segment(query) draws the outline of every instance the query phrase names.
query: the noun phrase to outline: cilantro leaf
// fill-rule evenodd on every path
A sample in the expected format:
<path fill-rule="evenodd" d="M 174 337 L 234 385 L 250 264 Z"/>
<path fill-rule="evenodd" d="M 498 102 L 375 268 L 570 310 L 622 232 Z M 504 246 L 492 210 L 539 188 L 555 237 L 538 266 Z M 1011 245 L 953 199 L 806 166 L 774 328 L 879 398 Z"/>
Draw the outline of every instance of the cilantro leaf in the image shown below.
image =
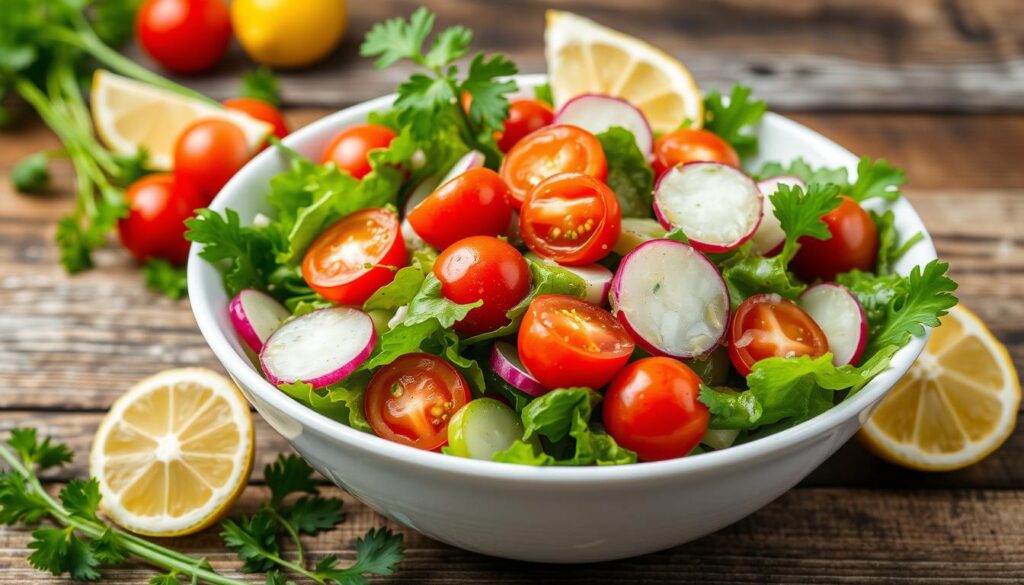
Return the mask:
<path fill-rule="evenodd" d="M 37 431 L 33 428 L 15 428 L 10 431 L 10 436 L 6 442 L 14 449 L 28 466 L 35 465 L 42 470 L 53 467 L 62 466 L 73 459 L 73 454 L 66 445 L 60 443 L 51 445 L 51 437 L 46 437 L 40 442 L 37 437 Z"/>
<path fill-rule="evenodd" d="M 229 294 L 234 295 L 246 288 L 255 288 L 267 291 L 270 273 L 276 268 L 273 251 L 273 244 L 267 231 L 251 227 L 242 227 L 237 211 L 226 209 L 223 216 L 209 209 L 199 209 L 196 217 L 185 221 L 188 230 L 185 235 L 186 239 L 204 245 L 199 257 L 214 263 L 222 262 L 226 265 L 223 269 L 225 286 Z"/>
<path fill-rule="evenodd" d="M 149 581 L 149 585 L 181 585 L 181 581 L 178 579 L 177 572 L 171 570 L 171 572 L 153 576 Z"/>
<path fill-rule="evenodd" d="M 269 571 L 275 567 L 275 562 L 268 558 L 268 555 L 276 556 L 279 552 L 279 546 L 277 542 L 277 524 L 269 510 L 261 509 L 250 517 L 243 515 L 239 516 L 237 520 L 224 520 L 221 524 L 222 531 L 221 536 L 226 546 L 235 552 L 243 562 L 242 571 L 248 573 Z"/>
<path fill-rule="evenodd" d="M 808 185 L 819 183 L 830 183 L 838 186 L 842 192 L 849 189 L 849 179 L 847 169 L 843 167 L 830 168 L 826 167 L 813 168 L 803 157 L 798 157 L 788 165 L 784 165 L 778 162 L 769 162 L 764 164 L 761 170 L 757 173 L 757 177 L 761 179 L 779 176 L 795 176 L 800 178 Z"/>
<path fill-rule="evenodd" d="M 462 26 L 456 25 L 442 31 L 435 39 L 430 50 L 423 59 L 423 64 L 432 69 L 439 69 L 466 55 L 469 50 L 469 45 L 473 37 L 473 32 Z"/>
<path fill-rule="evenodd" d="M 891 210 L 886 210 L 882 215 L 874 211 L 869 211 L 870 217 L 875 225 L 879 243 L 875 271 L 879 274 L 891 274 L 894 270 L 894 264 L 915 245 L 924 238 L 923 233 L 919 232 L 901 244 L 899 234 L 895 226 L 895 215 Z"/>
<path fill-rule="evenodd" d="M 146 286 L 151 290 L 162 293 L 169 298 L 176 300 L 184 297 L 187 293 L 186 271 L 184 267 L 177 267 L 160 258 L 150 258 L 142 267 L 143 274 Z"/>
<path fill-rule="evenodd" d="M 37 153 L 20 160 L 11 171 L 10 177 L 13 185 L 16 190 L 23 193 L 41 193 L 48 187 L 50 175 L 47 165 L 48 159 L 45 153 Z"/>
<path fill-rule="evenodd" d="M 924 334 L 925 327 L 934 327 L 939 325 L 939 318 L 943 316 L 958 302 L 954 292 L 958 285 L 947 276 L 948 264 L 933 260 L 923 267 L 915 266 L 907 277 L 905 294 L 892 298 L 889 303 L 885 320 L 877 332 L 869 341 L 867 353 L 870 355 L 890 345 L 901 347 L 906 344 L 911 336 L 919 336 Z"/>
<path fill-rule="evenodd" d="M 339 568 L 337 556 L 330 555 L 322 559 L 315 567 L 316 575 L 341 585 L 364 585 L 368 583 L 364 575 L 377 575 L 384 576 L 392 574 L 396 565 L 403 559 L 403 535 L 393 533 L 387 528 L 372 529 L 354 543 L 357 555 L 355 562 L 347 568 Z"/>
<path fill-rule="evenodd" d="M 647 218 L 652 216 L 652 207 L 654 180 L 653 170 L 643 154 L 637 146 L 632 133 L 621 127 L 615 126 L 596 136 L 602 145 L 608 165 L 606 182 L 616 195 L 620 205 L 622 217 L 634 217 Z"/>
<path fill-rule="evenodd" d="M 408 21 L 401 18 L 394 18 L 375 24 L 367 34 L 360 48 L 360 55 L 364 57 L 378 57 L 373 66 L 378 69 L 383 69 L 403 59 L 410 59 L 423 64 L 422 45 L 433 27 L 435 16 L 425 7 L 420 7 L 413 13 Z"/>
<path fill-rule="evenodd" d="M 76 479 L 69 481 L 61 491 L 59 497 L 65 510 L 72 515 L 87 520 L 97 521 L 96 514 L 101 497 L 97 480 L 91 478 L 87 481 Z"/>
<path fill-rule="evenodd" d="M 93 266 L 90 252 L 91 248 L 87 242 L 84 232 L 76 219 L 69 215 L 58 220 L 56 230 L 55 241 L 60 251 L 60 261 L 67 271 L 72 274 L 86 270 Z"/>
<path fill-rule="evenodd" d="M 242 78 L 241 96 L 261 100 L 275 107 L 279 107 L 281 103 L 280 94 L 280 84 L 278 79 L 270 69 L 264 66 L 261 66 L 245 73 Z"/>
<path fill-rule="evenodd" d="M 49 514 L 48 504 L 42 496 L 28 487 L 23 477 L 12 471 L 1 471 L 0 476 L 0 523 L 11 525 L 20 522 L 32 524 Z"/>
<path fill-rule="evenodd" d="M 501 55 L 496 55 L 488 59 L 482 53 L 476 55 L 470 63 L 467 77 L 461 84 L 462 91 L 468 92 L 473 98 L 468 112 L 473 123 L 481 128 L 481 132 L 490 132 L 502 129 L 508 113 L 509 104 L 507 95 L 517 90 L 517 84 L 509 79 L 501 80 L 497 78 L 514 76 L 518 71 L 516 65 Z"/>
<path fill-rule="evenodd" d="M 38 529 L 32 533 L 33 540 L 27 546 L 34 551 L 28 557 L 29 564 L 38 569 L 49 572 L 55 576 L 67 573 L 75 580 L 94 580 L 100 578 L 99 563 L 86 543 L 75 537 L 72 527 L 60 528 L 46 528 Z"/>
<path fill-rule="evenodd" d="M 714 90 L 708 93 L 705 99 L 705 116 L 704 129 L 714 133 L 730 144 L 742 158 L 756 154 L 758 150 L 758 140 L 754 128 L 760 121 L 766 110 L 766 102 L 759 100 L 750 100 L 752 89 L 739 85 L 733 87 L 727 106 L 718 90 Z"/>
<path fill-rule="evenodd" d="M 98 37 L 106 44 L 116 48 L 122 45 L 131 38 L 134 28 L 134 20 L 135 14 L 143 0 L 93 0 L 91 13 L 92 19 L 91 25 Z"/>
<path fill-rule="evenodd" d="M 283 510 L 282 514 L 291 525 L 298 531 L 306 534 L 315 535 L 322 531 L 333 529 L 344 520 L 343 501 L 337 498 L 324 498 L 318 495 L 300 497 L 290 506 Z"/>
<path fill-rule="evenodd" d="M 108 526 L 100 536 L 90 541 L 89 545 L 93 555 L 100 564 L 107 565 L 118 565 L 125 561 L 129 555 L 128 551 L 124 548 L 117 533 Z"/>
<path fill-rule="evenodd" d="M 317 490 L 316 482 L 313 477 L 314 469 L 300 457 L 294 454 L 285 455 L 281 454 L 276 461 L 266 466 L 264 470 L 264 478 L 271 491 L 271 506 L 278 507 L 286 497 L 294 493 L 303 493 L 316 494 Z"/>
<path fill-rule="evenodd" d="M 901 194 L 899 188 L 907 182 L 903 169 L 891 167 L 885 160 L 872 161 L 869 157 L 862 157 L 858 163 L 857 172 L 857 180 L 851 185 L 846 194 L 858 202 L 862 202 L 870 198 L 879 197 L 889 201 L 894 201 L 899 198 Z"/>

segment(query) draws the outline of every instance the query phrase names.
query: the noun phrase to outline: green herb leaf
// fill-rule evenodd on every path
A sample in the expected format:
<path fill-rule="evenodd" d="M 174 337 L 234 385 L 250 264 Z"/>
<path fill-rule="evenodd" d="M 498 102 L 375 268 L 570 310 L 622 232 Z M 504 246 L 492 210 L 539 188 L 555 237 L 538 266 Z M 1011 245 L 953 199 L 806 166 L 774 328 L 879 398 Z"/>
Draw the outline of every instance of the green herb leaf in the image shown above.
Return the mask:
<path fill-rule="evenodd" d="M 179 585 L 182 583 L 178 578 L 176 570 L 171 572 L 157 575 L 153 577 L 148 581 L 149 585 Z"/>
<path fill-rule="evenodd" d="M 300 497 L 290 506 L 281 513 L 293 527 L 299 532 L 312 535 L 334 528 L 344 520 L 343 505 L 342 500 L 335 498 L 324 498 L 318 495 Z"/>
<path fill-rule="evenodd" d="M 50 176 L 47 165 L 48 159 L 44 153 L 36 153 L 21 160 L 11 171 L 11 180 L 15 189 L 23 193 L 42 193 L 49 185 Z"/>
<path fill-rule="evenodd" d="M 107 527 L 99 537 L 90 541 L 89 545 L 93 555 L 100 564 L 109 566 L 121 564 L 128 558 L 129 554 L 121 542 L 120 536 L 111 528 Z"/>
<path fill-rule="evenodd" d="M 65 528 L 40 528 L 32 533 L 33 539 L 27 547 L 33 551 L 27 559 L 33 567 L 57 576 L 67 573 L 74 579 L 90 581 L 100 578 L 99 563 L 93 555 L 88 545 L 75 536 L 71 527 Z"/>
<path fill-rule="evenodd" d="M 264 478 L 271 491 L 271 506 L 278 507 L 286 497 L 294 493 L 300 493 L 317 494 L 317 488 L 316 483 L 313 477 L 314 469 L 300 457 L 294 454 L 284 455 L 279 455 L 275 462 L 267 465 L 264 470 Z"/>
<path fill-rule="evenodd" d="M 86 520 L 97 521 L 96 514 L 101 497 L 99 489 L 99 483 L 92 478 L 87 481 L 76 479 L 69 481 L 61 491 L 59 497 L 65 510 L 72 515 Z"/>
<path fill-rule="evenodd" d="M 760 121 L 766 110 L 766 102 L 759 100 L 750 100 L 752 89 L 736 84 L 732 90 L 728 105 L 725 104 L 720 93 L 716 90 L 709 92 L 705 99 L 705 118 L 704 129 L 714 133 L 730 144 L 742 158 L 756 154 L 758 150 L 758 141 L 755 127 Z"/>
<path fill-rule="evenodd" d="M 261 66 L 245 73 L 242 78 L 241 96 L 261 100 L 275 107 L 279 107 L 281 102 L 280 95 L 280 86 L 279 81 L 272 71 L 265 66 Z"/>
<path fill-rule="evenodd" d="M 457 25 L 441 31 L 435 39 L 430 50 L 425 56 L 423 64 L 432 69 L 438 70 L 467 54 L 469 50 L 469 45 L 473 37 L 473 32 L 462 26 Z"/>
<path fill-rule="evenodd" d="M 518 71 L 516 65 L 501 55 L 495 55 L 488 59 L 482 54 L 477 54 L 471 62 L 466 80 L 462 82 L 461 89 L 473 97 L 469 112 L 472 122 L 483 132 L 491 132 L 501 130 L 508 113 L 509 103 L 506 95 L 516 92 L 517 84 L 509 79 L 498 79 L 515 75 Z"/>
<path fill-rule="evenodd" d="M 73 460 L 73 454 L 66 445 L 58 443 L 51 445 L 51 437 L 47 436 L 42 441 L 38 441 L 36 428 L 16 428 L 11 430 L 7 442 L 19 455 L 28 466 L 35 465 L 41 470 L 64 465 Z"/>
<path fill-rule="evenodd" d="M 223 216 L 209 209 L 199 209 L 196 217 L 185 221 L 187 228 L 186 239 L 204 245 L 199 257 L 214 263 L 224 262 L 224 278 L 226 289 L 231 296 L 246 288 L 268 289 L 269 274 L 276 268 L 273 251 L 273 243 L 267 231 L 251 227 L 242 227 L 237 211 L 226 209 Z"/>
<path fill-rule="evenodd" d="M 388 528 L 371 529 L 355 542 L 356 554 L 356 561 L 347 568 L 339 568 L 337 556 L 330 555 L 322 559 L 314 568 L 317 575 L 341 585 L 366 585 L 367 581 L 364 575 L 375 575 L 384 576 L 392 574 L 403 557 L 403 535 L 392 533 Z"/>
<path fill-rule="evenodd" d="M 237 520 L 224 520 L 221 524 L 222 531 L 221 536 L 226 546 L 235 552 L 243 562 L 242 571 L 248 573 L 269 571 L 275 567 L 275 562 L 267 558 L 268 555 L 276 556 L 280 552 L 277 537 L 278 524 L 273 518 L 269 510 L 261 509 L 250 517 L 243 515 L 239 516 Z"/>
<path fill-rule="evenodd" d="M 869 341 L 867 353 L 871 355 L 890 345 L 900 347 L 906 344 L 911 336 L 919 336 L 924 334 L 925 327 L 934 327 L 939 325 L 939 318 L 943 316 L 958 302 L 954 292 L 958 285 L 947 276 L 948 264 L 933 260 L 923 268 L 915 266 L 907 278 L 905 294 L 892 298 L 887 306 L 886 317 L 876 333 Z"/>
<path fill-rule="evenodd" d="M 184 297 L 187 293 L 186 271 L 184 267 L 177 267 L 164 260 L 157 258 L 151 258 L 142 267 L 145 284 L 149 289 L 163 294 L 169 298 L 176 300 Z"/>
<path fill-rule="evenodd" d="M 364 57 L 378 57 L 373 66 L 378 69 L 383 69 L 402 59 L 408 59 L 423 63 L 422 46 L 433 27 L 435 16 L 426 7 L 421 7 L 413 13 L 408 22 L 401 18 L 394 18 L 375 24 L 367 34 L 360 48 L 360 55 Z"/>
<path fill-rule="evenodd" d="M 881 159 L 874 161 L 867 157 L 862 157 L 858 163 L 857 172 L 857 180 L 845 193 L 859 203 L 871 198 L 879 197 L 889 201 L 894 201 L 899 198 L 901 194 L 899 188 L 906 183 L 906 178 L 902 169 L 891 167 L 886 161 Z"/>
<path fill-rule="evenodd" d="M 901 244 L 899 234 L 895 227 L 895 216 L 891 210 L 886 210 L 882 215 L 874 211 L 868 211 L 877 230 L 879 244 L 875 269 L 876 273 L 883 275 L 893 273 L 896 262 L 901 258 L 918 242 L 924 238 L 923 233 L 919 232 Z"/>
<path fill-rule="evenodd" d="M 542 102 L 550 107 L 553 107 L 553 97 L 551 87 L 549 83 L 546 82 L 534 87 L 534 93 L 535 97 L 538 101 Z"/>
<path fill-rule="evenodd" d="M 654 173 L 646 158 L 637 146 L 633 134 L 625 129 L 617 126 L 597 135 L 608 162 L 608 169 L 606 183 L 615 193 L 619 202 L 623 217 L 634 217 L 647 218 L 652 216 Z"/>
<path fill-rule="evenodd" d="M 847 169 L 843 167 L 831 168 L 825 167 L 813 168 L 803 157 L 798 157 L 788 165 L 784 165 L 778 162 L 769 162 L 764 164 L 761 170 L 757 173 L 757 177 L 761 179 L 779 176 L 793 176 L 801 178 L 808 186 L 816 183 L 833 184 L 839 187 L 841 191 L 849 190 L 849 181 Z"/>
<path fill-rule="evenodd" d="M 32 524 L 44 517 L 49 513 L 48 503 L 42 496 L 28 487 L 23 477 L 12 471 L 1 471 L 0 476 L 0 523 L 11 525 L 20 522 L 27 524 Z"/>

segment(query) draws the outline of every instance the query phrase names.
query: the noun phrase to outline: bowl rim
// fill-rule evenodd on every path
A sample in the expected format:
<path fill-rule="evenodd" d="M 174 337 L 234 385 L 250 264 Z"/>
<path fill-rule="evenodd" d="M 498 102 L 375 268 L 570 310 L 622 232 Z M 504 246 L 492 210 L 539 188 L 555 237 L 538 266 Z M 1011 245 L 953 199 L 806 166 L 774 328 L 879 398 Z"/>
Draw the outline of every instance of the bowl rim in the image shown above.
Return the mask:
<path fill-rule="evenodd" d="M 471 478 L 523 484 L 576 487 L 645 480 L 672 479 L 713 473 L 754 460 L 780 456 L 828 433 L 881 399 L 906 372 L 923 349 L 931 332 L 927 327 L 924 335 L 914 337 L 893 356 L 889 368 L 878 375 L 855 395 L 814 418 L 764 438 L 697 456 L 626 465 L 575 467 L 535 467 L 449 456 L 401 445 L 358 430 L 320 414 L 288 396 L 262 377 L 252 364 L 234 349 L 227 333 L 219 327 L 213 304 L 204 292 L 210 285 L 206 281 L 214 276 L 219 280 L 213 285 L 221 288 L 220 273 L 198 256 L 201 246 L 193 244 L 188 257 L 187 278 L 190 303 L 201 334 L 225 369 L 244 387 L 270 406 L 301 425 L 303 433 L 311 431 L 355 450 L 368 457 L 387 459 L 422 472 L 446 473 Z M 286 145 L 294 148 L 322 133 L 321 128 L 364 119 L 369 113 L 389 106 L 397 96 L 391 94 L 369 100 L 335 112 L 294 132 L 282 141 Z M 221 213 L 246 176 L 281 155 L 268 148 L 253 159 L 231 179 L 208 207 Z M 769 111 L 765 117 L 786 132 L 814 141 L 823 141 L 853 163 L 857 158 L 844 148 L 814 130 Z M 894 210 L 897 216 L 909 214 L 922 226 L 923 240 L 916 245 L 925 247 L 917 254 L 922 264 L 937 257 L 930 235 L 909 201 L 904 201 L 903 210 Z M 530 88 L 546 81 L 545 74 L 516 75 L 521 88 Z"/>

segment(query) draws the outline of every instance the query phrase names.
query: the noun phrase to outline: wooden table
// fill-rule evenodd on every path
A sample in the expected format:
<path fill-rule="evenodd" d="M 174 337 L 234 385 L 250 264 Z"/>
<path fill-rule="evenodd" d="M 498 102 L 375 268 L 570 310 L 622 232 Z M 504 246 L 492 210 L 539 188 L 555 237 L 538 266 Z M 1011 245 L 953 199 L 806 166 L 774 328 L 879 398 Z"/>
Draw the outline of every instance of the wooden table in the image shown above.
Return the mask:
<path fill-rule="evenodd" d="M 964 303 L 980 314 L 1009 349 L 1018 368 L 1024 368 L 1024 158 L 1024 4 L 1018 0 L 918 0 L 669 2 L 557 2 L 651 39 L 687 60 L 704 87 L 726 87 L 735 80 L 750 84 L 773 106 L 857 152 L 885 158 L 906 168 L 911 184 L 906 193 L 931 230 L 941 257 L 950 262 Z M 889 466 L 852 442 L 792 491 L 754 515 L 714 535 L 668 551 L 631 560 L 588 566 L 543 566 L 497 560 L 457 550 L 406 531 L 407 558 L 389 583 L 611 583 L 910 582 L 1007 583 L 1024 581 L 1024 434 L 1017 432 L 1000 451 L 974 467 L 955 473 L 921 474 Z M 137 379 L 167 367 L 193 365 L 221 368 L 198 333 L 186 301 L 174 302 L 145 291 L 136 267 L 116 245 L 100 252 L 96 270 L 69 278 L 60 267 L 52 240 L 55 219 L 71 208 L 71 169 L 57 165 L 53 193 L 33 198 L 12 193 L 7 177 L 17 159 L 57 142 L 39 122 L 27 114 L 0 138 L 0 429 L 30 424 L 73 445 L 76 464 L 47 478 L 55 484 L 87 474 L 86 455 L 96 425 L 111 402 Z M 391 90 L 405 72 L 374 74 L 356 54 L 356 44 L 372 21 L 412 11 L 413 3 L 380 1 L 356 5 L 349 37 L 329 64 L 282 77 L 294 128 L 340 107 Z M 542 2 L 494 3 L 478 0 L 438 0 L 430 3 L 444 25 L 462 21 L 477 30 L 478 46 L 511 54 L 526 72 L 544 70 L 541 52 Z M 0 583 L 58 582 L 26 565 L 28 532 L 5 528 L 0 531 Z M 383 520 L 345 495 L 349 518 L 339 531 L 309 542 L 311 552 L 351 558 L 351 539 Z M 257 420 L 257 470 L 240 506 L 249 509 L 263 494 L 261 466 L 289 447 L 261 420 Z M 238 566 L 212 530 L 171 544 L 210 559 L 217 568 L 233 574 Z M 236 52 L 216 74 L 186 81 L 218 98 L 232 92 L 245 61 Z M 112 581 L 142 583 L 153 573 L 139 564 L 106 573 Z"/>

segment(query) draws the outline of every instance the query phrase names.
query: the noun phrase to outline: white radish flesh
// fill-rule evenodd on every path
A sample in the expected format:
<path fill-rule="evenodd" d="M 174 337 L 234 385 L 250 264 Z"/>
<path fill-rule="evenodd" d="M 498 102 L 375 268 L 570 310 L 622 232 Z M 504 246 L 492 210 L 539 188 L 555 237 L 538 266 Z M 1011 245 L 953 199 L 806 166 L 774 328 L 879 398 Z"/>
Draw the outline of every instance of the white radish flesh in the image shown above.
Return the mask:
<path fill-rule="evenodd" d="M 832 283 L 822 283 L 809 287 L 799 298 L 799 304 L 818 325 L 824 333 L 833 356 L 834 365 L 856 364 L 860 359 L 866 346 L 868 335 L 868 326 L 866 314 L 857 299 L 843 286 Z"/>
<path fill-rule="evenodd" d="M 646 155 L 653 151 L 653 133 L 647 120 L 640 110 L 625 100 L 619 98 L 601 94 L 585 94 L 573 98 L 563 106 L 555 116 L 554 123 L 576 126 L 596 135 L 616 126 L 624 128 L 632 133 L 640 151 Z"/>
<path fill-rule="evenodd" d="M 485 156 L 480 152 L 475 150 L 471 150 L 462 157 L 450 168 L 448 172 L 437 185 L 442 185 L 460 175 L 471 169 L 482 167 L 485 162 Z"/>
<path fill-rule="evenodd" d="M 420 182 L 409 195 L 403 207 L 403 217 L 407 216 L 416 207 L 432 194 L 441 183 L 434 177 L 427 177 Z"/>
<path fill-rule="evenodd" d="M 609 269 L 599 264 L 595 264 L 583 266 L 562 266 L 553 260 L 542 257 L 531 252 L 526 254 L 527 258 L 535 262 L 544 263 L 561 268 L 581 278 L 586 284 L 586 292 L 584 298 L 587 302 L 600 306 L 607 303 L 612 280 L 614 275 Z"/>
<path fill-rule="evenodd" d="M 365 312 L 349 307 L 333 307 L 314 311 L 285 323 L 267 341 L 260 355 L 260 362 L 266 376 L 274 385 L 302 381 L 310 384 L 316 389 L 339 381 L 359 367 L 369 356 L 376 343 L 376 335 L 372 319 Z"/>
<path fill-rule="evenodd" d="M 622 218 L 620 235 L 613 248 L 614 253 L 624 256 L 643 243 L 651 240 L 664 238 L 666 230 L 657 220 L 646 218 Z"/>
<path fill-rule="evenodd" d="M 694 247 L 706 252 L 723 252 L 735 249 L 755 233 L 762 217 L 762 197 L 755 183 L 743 172 L 724 164 L 708 162 L 695 162 L 672 168 L 663 174 L 656 187 L 654 197 L 655 212 L 664 228 L 680 227 Z"/>
<path fill-rule="evenodd" d="M 496 342 L 493 347 L 490 359 L 490 364 L 495 373 L 506 382 L 515 388 L 535 397 L 540 396 L 548 392 L 548 388 L 545 387 L 530 374 L 519 358 L 516 347 L 510 343 L 502 342 Z"/>
<path fill-rule="evenodd" d="M 774 212 L 774 207 L 771 201 L 771 197 L 777 190 L 780 185 L 786 185 L 792 187 L 799 187 L 806 191 L 806 185 L 801 178 L 793 176 L 779 176 L 766 179 L 757 183 L 758 188 L 761 192 L 763 197 L 763 211 L 761 223 L 750 240 L 752 253 L 765 256 L 773 256 L 781 251 L 785 240 L 785 234 L 779 221 Z"/>
<path fill-rule="evenodd" d="M 400 227 L 400 231 L 407 250 L 420 250 L 429 248 L 429 246 L 416 232 L 407 218 L 401 220 Z"/>
<path fill-rule="evenodd" d="M 236 331 L 242 339 L 254 352 L 259 353 L 262 349 L 266 341 L 291 314 L 284 306 L 268 295 L 255 289 L 245 289 L 232 298 L 228 306 L 229 316 Z"/>
<path fill-rule="evenodd" d="M 623 258 L 612 284 L 611 299 L 614 313 L 639 344 L 651 353 L 686 359 L 707 355 L 719 345 L 726 331 L 730 309 L 728 291 L 717 268 L 702 254 L 690 246 L 674 240 L 661 239 L 645 243 Z"/>

